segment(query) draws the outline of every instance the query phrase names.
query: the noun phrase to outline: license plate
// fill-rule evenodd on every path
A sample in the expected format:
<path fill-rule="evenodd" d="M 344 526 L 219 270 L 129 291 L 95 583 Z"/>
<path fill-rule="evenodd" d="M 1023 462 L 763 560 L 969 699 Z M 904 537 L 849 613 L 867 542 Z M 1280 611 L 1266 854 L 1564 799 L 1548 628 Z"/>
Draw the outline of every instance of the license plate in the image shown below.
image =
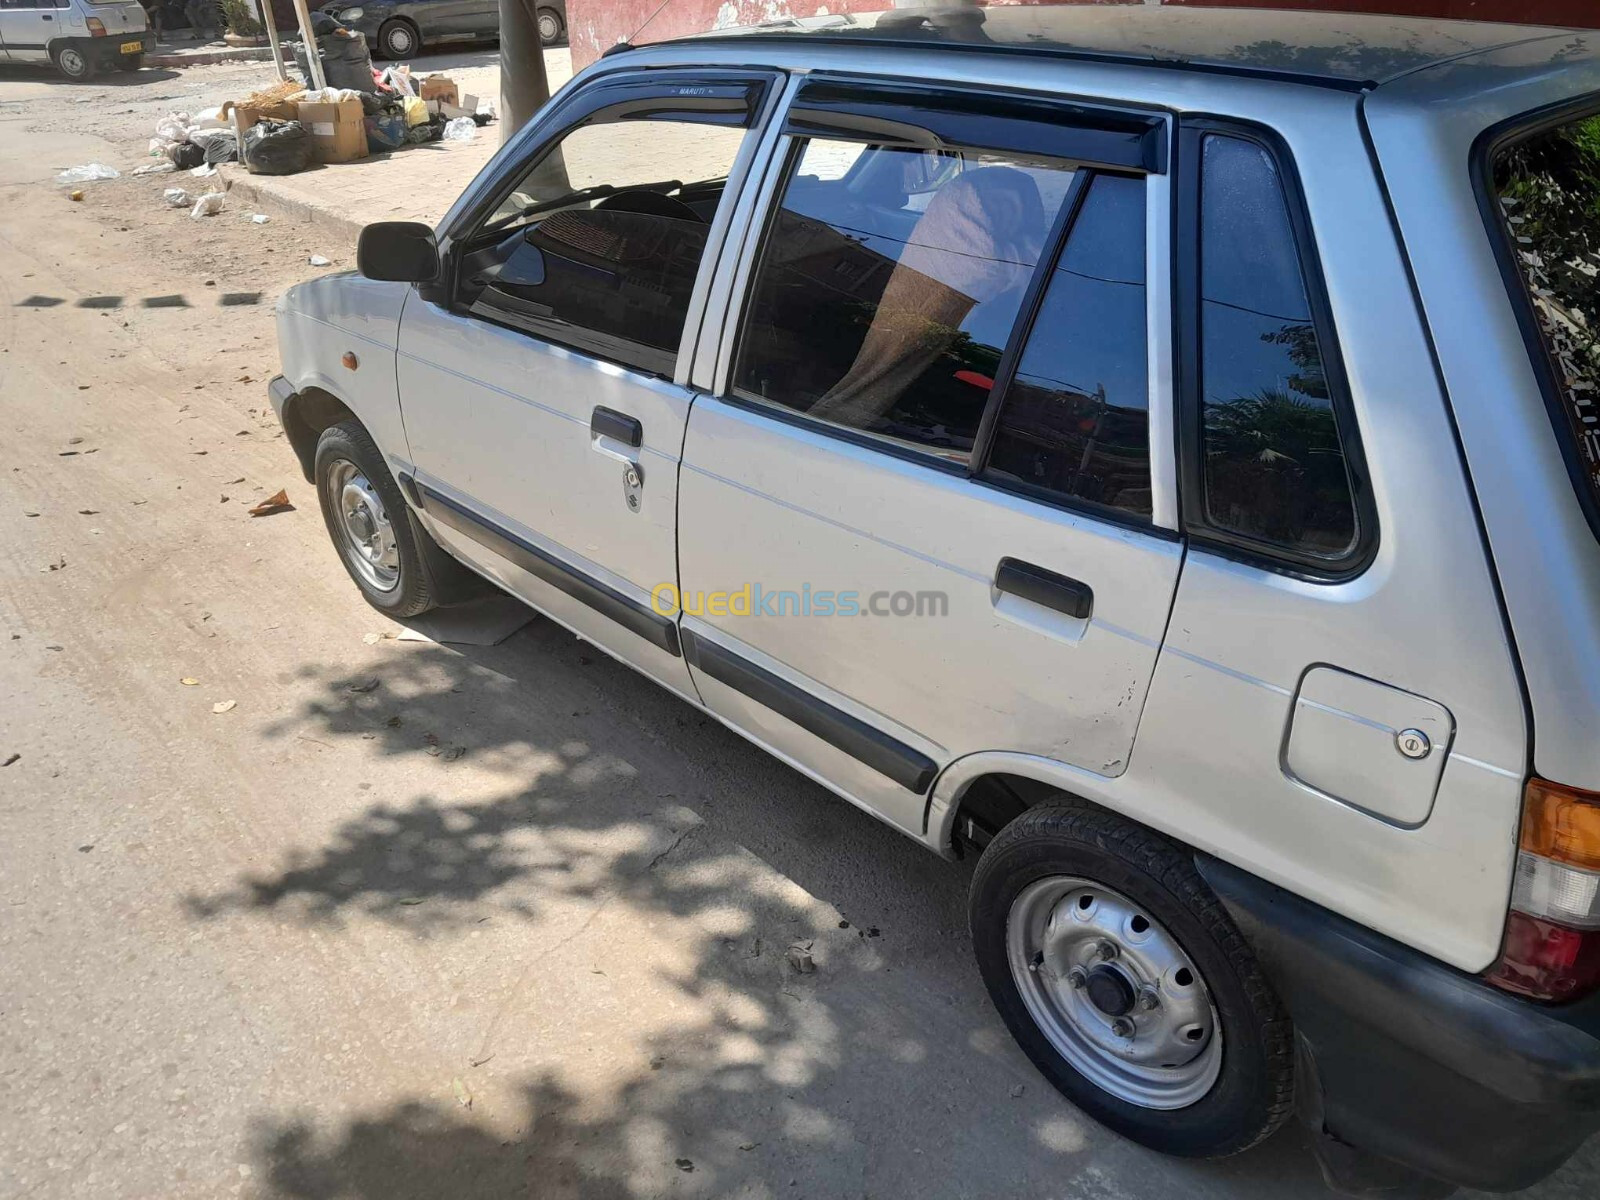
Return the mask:
<path fill-rule="evenodd" d="M 123 42 L 119 48 L 119 53 L 124 54 L 129 54 L 142 52 L 143 46 L 141 41 Z"/>

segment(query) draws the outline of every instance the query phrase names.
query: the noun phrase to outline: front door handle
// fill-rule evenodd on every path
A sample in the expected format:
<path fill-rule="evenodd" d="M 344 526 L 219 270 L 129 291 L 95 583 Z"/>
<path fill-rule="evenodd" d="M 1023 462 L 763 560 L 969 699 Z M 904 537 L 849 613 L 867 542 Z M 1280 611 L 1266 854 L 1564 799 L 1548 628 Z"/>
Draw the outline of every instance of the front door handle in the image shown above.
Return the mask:
<path fill-rule="evenodd" d="M 603 406 L 595 406 L 591 419 L 591 448 L 598 453 L 624 464 L 623 479 L 624 502 L 630 511 L 637 513 L 641 510 L 644 473 L 639 460 L 639 449 L 642 445 L 642 425 L 639 420 Z"/>
<path fill-rule="evenodd" d="M 1018 559 L 1006 557 L 998 565 L 994 583 L 997 590 L 1009 593 L 1074 618 L 1086 619 L 1091 616 L 1093 605 L 1093 590 L 1086 583 Z"/>

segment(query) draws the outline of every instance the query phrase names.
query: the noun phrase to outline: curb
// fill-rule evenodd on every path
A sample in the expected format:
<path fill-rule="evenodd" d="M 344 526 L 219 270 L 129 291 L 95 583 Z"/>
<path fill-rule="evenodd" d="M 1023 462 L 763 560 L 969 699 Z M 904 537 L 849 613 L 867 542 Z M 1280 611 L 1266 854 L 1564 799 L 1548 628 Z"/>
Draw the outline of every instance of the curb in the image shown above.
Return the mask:
<path fill-rule="evenodd" d="M 145 53 L 143 65 L 149 68 L 179 68 L 228 62 L 259 61 L 271 62 L 272 54 L 270 47 L 230 47 L 225 49 L 209 50 L 201 52 L 184 52 L 161 54 Z M 292 59 L 286 58 L 285 63 L 292 65 Z"/>
<path fill-rule="evenodd" d="M 272 176 L 251 176 L 237 165 L 227 165 L 222 168 L 223 183 L 228 195 L 261 210 L 298 219 L 346 239 L 353 246 L 366 223 L 298 197 L 283 195 L 272 185 Z"/>

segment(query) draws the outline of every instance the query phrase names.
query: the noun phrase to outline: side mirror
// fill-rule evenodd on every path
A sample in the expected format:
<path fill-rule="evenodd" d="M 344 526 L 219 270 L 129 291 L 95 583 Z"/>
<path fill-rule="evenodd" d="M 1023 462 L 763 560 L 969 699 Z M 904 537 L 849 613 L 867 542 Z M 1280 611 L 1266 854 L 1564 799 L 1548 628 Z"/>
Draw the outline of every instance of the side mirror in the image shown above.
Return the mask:
<path fill-rule="evenodd" d="M 433 228 L 414 222 L 380 222 L 364 226 L 359 236 L 357 251 L 357 266 L 360 273 L 370 279 L 424 284 L 432 282 L 439 276 L 439 256 Z"/>

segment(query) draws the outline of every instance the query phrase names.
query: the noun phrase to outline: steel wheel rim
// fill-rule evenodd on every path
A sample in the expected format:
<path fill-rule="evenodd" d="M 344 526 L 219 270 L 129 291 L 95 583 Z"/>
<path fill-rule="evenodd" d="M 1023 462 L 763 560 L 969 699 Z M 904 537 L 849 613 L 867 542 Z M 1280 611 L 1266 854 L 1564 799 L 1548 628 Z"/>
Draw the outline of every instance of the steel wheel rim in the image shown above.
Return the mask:
<path fill-rule="evenodd" d="M 389 593 L 400 584 L 400 556 L 392 525 L 377 491 L 358 466 L 347 459 L 336 459 L 328 471 L 328 497 L 333 506 L 340 551 L 360 577 L 376 591 Z"/>
<path fill-rule="evenodd" d="M 553 42 L 559 34 L 559 27 L 555 18 L 548 15 L 539 15 L 538 20 L 538 29 L 543 40 L 547 42 Z"/>
<path fill-rule="evenodd" d="M 82 74 L 86 67 L 86 60 L 79 51 L 71 47 L 60 50 L 59 60 L 62 68 L 67 74 L 74 76 Z"/>
<path fill-rule="evenodd" d="M 1193 1105 L 1208 1093 L 1220 1073 L 1223 1048 L 1220 1022 L 1205 980 L 1178 942 L 1137 904 L 1114 890 L 1082 878 L 1053 876 L 1031 883 L 1013 902 L 1006 922 L 1007 958 L 1020 995 L 1035 1024 L 1066 1063 L 1097 1087 L 1123 1102 L 1149 1109 L 1174 1110 Z"/>
<path fill-rule="evenodd" d="M 414 48 L 414 40 L 409 29 L 404 26 L 396 26 L 389 31 L 389 49 L 396 55 L 404 55 L 410 53 Z"/>

